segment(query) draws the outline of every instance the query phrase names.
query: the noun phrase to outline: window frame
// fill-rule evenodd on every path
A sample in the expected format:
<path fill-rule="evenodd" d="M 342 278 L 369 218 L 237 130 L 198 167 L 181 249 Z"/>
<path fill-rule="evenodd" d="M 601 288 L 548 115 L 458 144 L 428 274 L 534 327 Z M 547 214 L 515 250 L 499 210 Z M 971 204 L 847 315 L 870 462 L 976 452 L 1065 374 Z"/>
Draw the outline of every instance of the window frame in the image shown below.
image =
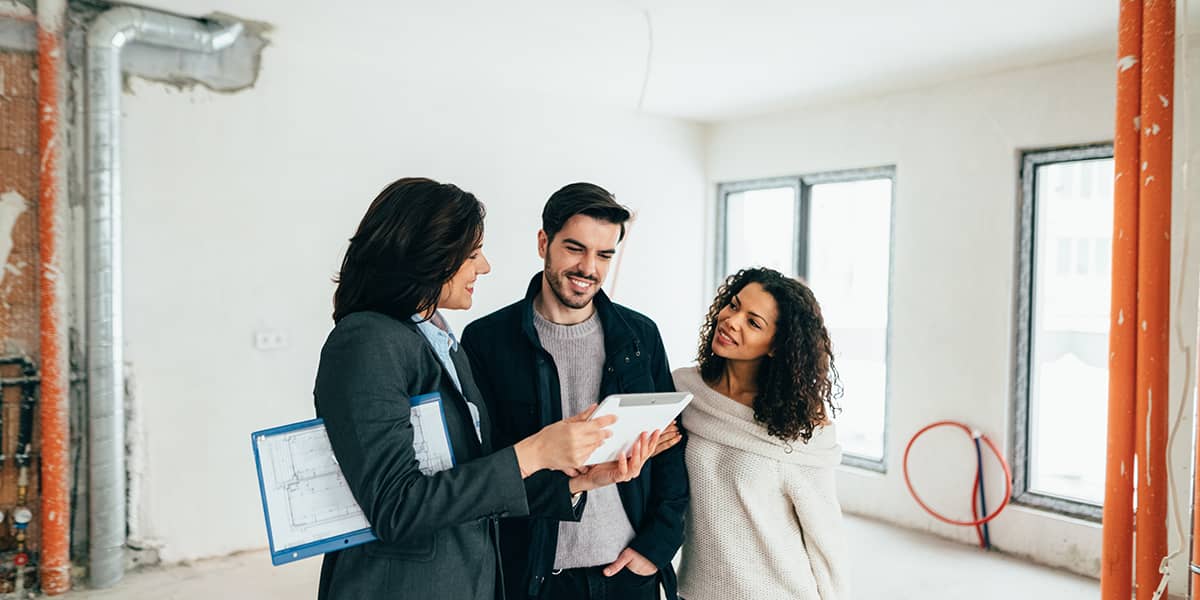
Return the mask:
<path fill-rule="evenodd" d="M 724 281 L 727 270 L 727 207 L 729 194 L 755 190 L 790 187 L 794 190 L 795 214 L 793 253 L 793 269 L 799 278 L 807 279 L 809 263 L 809 221 L 812 188 L 816 185 L 866 180 L 887 179 L 891 180 L 891 194 L 889 200 L 889 225 L 887 303 L 887 324 L 885 334 L 885 376 L 882 455 L 879 459 L 843 452 L 842 465 L 887 474 L 889 451 L 892 384 L 892 349 L 894 281 L 896 193 L 896 167 L 892 165 L 881 166 L 818 172 L 803 175 L 763 178 L 720 183 L 717 187 L 716 230 L 716 248 L 714 264 L 714 289 Z"/>
<path fill-rule="evenodd" d="M 807 207 L 802 188 L 802 183 L 799 177 L 775 177 L 718 184 L 717 226 L 716 253 L 714 280 L 717 287 L 723 282 L 727 268 L 728 210 L 729 195 L 751 191 L 789 187 L 793 189 L 793 203 L 795 218 L 794 227 L 796 232 L 804 231 L 807 224 L 805 215 Z M 798 275 L 807 263 L 799 234 L 793 242 L 793 269 Z"/>
<path fill-rule="evenodd" d="M 1110 141 L 1080 145 L 1024 150 L 1019 153 L 1018 177 L 1020 182 L 1018 198 L 1019 231 L 1016 256 L 1017 285 L 1015 290 L 1014 367 L 1012 391 L 1011 456 L 1014 503 L 1098 523 L 1102 515 L 1102 506 L 1086 501 L 1037 492 L 1030 489 L 1031 378 L 1034 317 L 1032 308 L 1035 291 L 1034 268 L 1037 257 L 1037 203 L 1036 192 L 1038 167 L 1054 164 L 1100 159 L 1113 159 L 1113 145 Z M 1075 264 L 1068 264 L 1068 270 L 1075 269 Z"/>

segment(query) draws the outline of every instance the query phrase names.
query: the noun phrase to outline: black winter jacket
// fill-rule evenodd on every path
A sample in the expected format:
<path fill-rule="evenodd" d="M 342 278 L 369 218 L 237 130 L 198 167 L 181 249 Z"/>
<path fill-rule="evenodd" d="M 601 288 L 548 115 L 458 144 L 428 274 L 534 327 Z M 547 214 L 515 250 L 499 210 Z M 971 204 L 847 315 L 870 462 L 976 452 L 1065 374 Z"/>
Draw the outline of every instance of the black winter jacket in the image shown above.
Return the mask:
<path fill-rule="evenodd" d="M 558 370 L 550 354 L 542 346 L 533 325 L 533 300 L 542 288 L 542 276 L 539 272 L 530 283 L 524 299 L 473 322 L 464 330 L 462 342 L 472 363 L 475 378 L 492 417 L 496 447 L 508 446 L 563 418 Z M 690 496 L 682 442 L 648 461 L 638 478 L 618 485 L 619 495 L 636 535 L 629 546 L 659 567 L 659 578 L 669 600 L 676 600 L 676 578 L 671 562 L 683 540 L 683 516 Z M 584 502 L 572 509 L 567 477 L 558 471 L 543 471 L 525 479 L 529 517 L 501 519 L 502 566 L 509 600 L 535 597 L 554 565 L 559 521 L 578 521 Z M 593 298 L 604 332 L 606 357 L 598 401 L 611 394 L 674 391 L 669 365 L 657 326 L 648 317 L 612 302 L 602 290 Z"/>

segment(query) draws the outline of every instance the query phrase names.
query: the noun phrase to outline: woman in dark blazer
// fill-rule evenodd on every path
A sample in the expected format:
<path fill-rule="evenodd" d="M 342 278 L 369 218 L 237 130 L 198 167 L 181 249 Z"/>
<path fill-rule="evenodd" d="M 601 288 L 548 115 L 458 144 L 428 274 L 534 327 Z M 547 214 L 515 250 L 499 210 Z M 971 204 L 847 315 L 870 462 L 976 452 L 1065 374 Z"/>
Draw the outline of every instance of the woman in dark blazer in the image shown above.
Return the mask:
<path fill-rule="evenodd" d="M 602 442 L 611 419 L 588 421 L 585 414 L 549 426 L 512 446 L 493 449 L 488 415 L 472 376 L 469 364 L 437 310 L 470 308 L 475 279 L 491 269 L 481 252 L 484 209 L 474 196 L 450 185 L 410 177 L 390 184 L 373 202 L 351 240 L 336 283 L 334 326 L 322 350 L 314 394 L 317 416 L 323 418 L 337 460 L 378 541 L 325 555 L 318 594 L 319 599 L 409 598 L 427 600 L 494 600 L 501 592 L 496 519 L 530 514 L 530 505 L 544 499 L 528 500 L 523 479 L 545 468 L 574 472 Z M 417 463 L 409 398 L 435 392 L 440 395 L 453 455 L 453 466 L 445 468 Z"/>

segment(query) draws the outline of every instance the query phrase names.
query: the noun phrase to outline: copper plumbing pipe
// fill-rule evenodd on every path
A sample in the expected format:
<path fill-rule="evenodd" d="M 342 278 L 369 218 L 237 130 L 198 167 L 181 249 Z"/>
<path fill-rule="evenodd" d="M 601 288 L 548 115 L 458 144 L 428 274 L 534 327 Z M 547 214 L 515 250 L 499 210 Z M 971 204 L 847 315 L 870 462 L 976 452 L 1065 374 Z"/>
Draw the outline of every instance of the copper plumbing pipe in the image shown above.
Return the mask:
<path fill-rule="evenodd" d="M 1135 570 L 1137 577 L 1137 600 L 1151 600 L 1162 576 L 1159 566 L 1167 551 L 1168 488 L 1166 462 L 1168 427 L 1169 318 L 1170 252 L 1175 36 L 1175 2 L 1171 0 L 1143 0 L 1142 55 L 1139 187 L 1136 386 L 1137 402 L 1135 449 L 1138 461 Z"/>
<path fill-rule="evenodd" d="M 1114 143 L 1114 211 L 1112 247 L 1111 313 L 1109 341 L 1109 397 L 1107 427 L 1107 453 L 1101 559 L 1101 599 L 1106 600 L 1129 600 L 1132 590 L 1134 440 L 1137 297 L 1139 165 L 1141 69 L 1142 31 L 1142 0 L 1122 0 L 1120 4 L 1117 67 L 1116 121 Z"/>
<path fill-rule="evenodd" d="M 38 138 L 40 163 L 38 202 L 39 290 L 39 317 L 41 372 L 41 395 L 38 417 L 40 428 L 41 505 L 37 512 L 40 519 L 40 541 L 39 580 L 46 595 L 61 595 L 70 589 L 69 536 L 69 430 L 68 399 L 69 377 L 66 304 L 68 300 L 63 255 L 66 245 L 65 200 L 60 157 L 64 137 L 60 120 L 66 56 L 63 39 L 67 0 L 37 0 L 38 74 Z"/>

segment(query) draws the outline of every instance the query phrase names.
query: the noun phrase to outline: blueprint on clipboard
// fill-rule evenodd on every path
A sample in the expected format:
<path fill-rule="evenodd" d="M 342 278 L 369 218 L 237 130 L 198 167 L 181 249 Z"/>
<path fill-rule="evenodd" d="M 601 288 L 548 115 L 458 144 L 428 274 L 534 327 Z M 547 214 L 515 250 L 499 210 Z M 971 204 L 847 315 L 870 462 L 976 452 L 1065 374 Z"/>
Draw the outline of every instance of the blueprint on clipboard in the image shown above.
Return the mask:
<path fill-rule="evenodd" d="M 252 433 L 252 439 L 273 564 L 279 564 L 375 540 L 367 520 L 354 498 L 334 454 L 322 419 L 314 419 Z M 451 468 L 455 463 L 440 396 L 435 393 L 410 398 L 410 418 L 414 434 L 413 445 L 420 471 L 426 475 Z"/>
<path fill-rule="evenodd" d="M 365 516 L 356 502 L 334 456 L 323 422 L 318 419 L 254 434 L 254 442 L 259 461 L 260 484 L 273 554 L 279 552 L 347 535 L 370 527 Z"/>
<path fill-rule="evenodd" d="M 413 447 L 422 474 L 428 475 L 451 468 L 455 465 L 452 447 L 446 424 L 444 411 L 440 395 L 435 392 L 410 398 L 411 409 L 410 418 L 414 434 Z"/>

